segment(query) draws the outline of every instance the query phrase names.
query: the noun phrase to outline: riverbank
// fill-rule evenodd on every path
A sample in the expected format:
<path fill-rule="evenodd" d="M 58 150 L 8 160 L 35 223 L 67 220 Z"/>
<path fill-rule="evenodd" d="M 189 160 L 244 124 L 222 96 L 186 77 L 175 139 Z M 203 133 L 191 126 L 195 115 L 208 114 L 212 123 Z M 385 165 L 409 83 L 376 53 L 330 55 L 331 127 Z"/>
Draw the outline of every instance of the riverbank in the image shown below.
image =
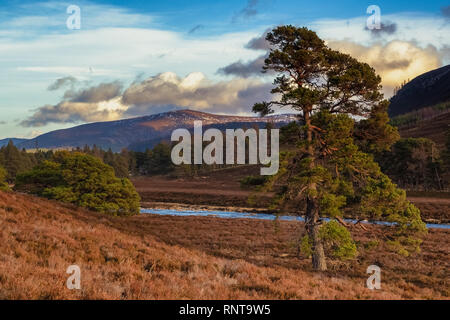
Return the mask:
<path fill-rule="evenodd" d="M 179 203 L 167 202 L 142 202 L 141 205 L 142 209 L 148 209 L 167 210 L 183 212 L 187 211 L 194 212 L 226 212 L 247 213 L 255 215 L 261 214 L 262 215 L 276 215 L 277 213 L 272 210 L 261 208 L 246 207 L 226 206 L 221 206 L 209 205 L 199 204 L 201 205 Z M 423 218 L 423 221 L 429 225 L 435 225 L 438 227 L 449 226 L 449 221 L 445 221 L 434 219 L 429 219 Z M 352 217 L 348 216 L 344 216 L 344 219 L 352 221 Z M 295 216 L 291 216 L 292 218 L 297 217 Z"/>
<path fill-rule="evenodd" d="M 249 198 L 257 192 L 251 187 L 241 186 L 240 181 L 243 176 L 258 173 L 258 167 L 250 167 L 246 168 L 235 168 L 213 172 L 203 176 L 184 178 L 175 178 L 166 176 L 134 177 L 132 181 L 141 197 L 143 207 L 167 209 L 210 210 L 263 213 L 274 213 L 267 209 L 273 197 L 273 193 L 258 194 L 258 202 L 249 202 Z M 407 198 L 421 210 L 422 219 L 427 223 L 438 224 L 450 224 L 450 198 L 442 197 L 432 197 L 425 193 L 423 197 L 417 192 Z M 350 212 L 345 218 L 352 218 Z"/>

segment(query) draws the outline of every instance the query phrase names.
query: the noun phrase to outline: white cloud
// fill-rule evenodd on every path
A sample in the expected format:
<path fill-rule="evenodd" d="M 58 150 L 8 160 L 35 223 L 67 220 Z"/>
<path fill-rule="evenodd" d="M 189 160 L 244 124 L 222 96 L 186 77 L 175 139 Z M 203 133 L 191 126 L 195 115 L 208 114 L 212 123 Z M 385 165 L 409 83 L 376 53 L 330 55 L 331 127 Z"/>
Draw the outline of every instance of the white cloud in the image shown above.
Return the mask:
<path fill-rule="evenodd" d="M 395 23 L 396 27 L 396 31 L 390 34 L 384 33 L 381 39 L 387 42 L 395 40 L 408 41 L 414 41 L 420 46 L 425 47 L 430 44 L 439 49 L 450 42 L 450 28 L 446 22 L 445 18 L 439 15 L 435 15 L 418 13 L 402 13 L 398 14 L 381 15 L 381 21 L 387 23 Z M 380 41 L 380 37 L 374 37 L 370 31 L 365 30 L 366 24 L 367 17 L 357 17 L 349 19 L 323 19 L 312 22 L 309 26 L 319 34 L 323 39 L 332 40 L 351 40 L 360 44 L 367 45 Z"/>
<path fill-rule="evenodd" d="M 34 108 L 36 117 L 56 122 L 63 126 L 69 121 L 77 122 L 113 119 L 129 115 L 150 113 L 156 110 L 164 110 L 168 105 L 193 107 L 210 111 L 247 113 L 254 101 L 265 100 L 270 85 L 263 80 L 247 79 L 236 79 L 229 81 L 215 71 L 236 61 L 253 61 L 261 56 L 261 52 L 245 47 L 248 42 L 265 31 L 265 27 L 215 36 L 199 37 L 173 31 L 163 30 L 157 16 L 149 16 L 116 7 L 80 2 L 82 13 L 82 30 L 66 30 L 65 23 L 67 16 L 65 9 L 69 3 L 54 2 L 22 5 L 25 14 L 12 20 L 4 19 L 0 22 L 0 67 L 2 71 L 0 75 L 0 108 L 7 109 L 16 117 L 21 113 L 10 106 L 26 109 Z M 411 14 L 382 15 L 382 21 L 389 21 L 396 24 L 397 28 L 392 34 L 385 34 L 375 37 L 364 29 L 367 16 L 346 20 L 319 20 L 307 25 L 330 43 L 373 65 L 383 77 L 383 82 L 388 91 L 403 80 L 433 68 L 441 63 L 449 63 L 450 29 L 443 16 Z M 62 101 L 56 91 L 47 92 L 47 87 L 58 78 L 70 76 L 93 83 L 103 83 L 118 80 L 128 85 L 139 74 L 158 75 L 128 86 L 125 103 L 115 98 L 95 103 Z M 47 117 L 52 112 L 56 112 L 53 120 Z M 133 94 L 142 89 L 143 95 Z M 436 48 L 437 61 L 432 45 Z M 47 109 L 35 109 L 45 105 Z M 39 110 L 48 112 L 39 115 Z"/>
<path fill-rule="evenodd" d="M 67 98 L 55 105 L 45 105 L 36 109 L 32 115 L 20 124 L 26 127 L 38 127 L 47 125 L 51 123 L 72 123 L 102 121 L 116 120 L 126 116 L 145 115 L 180 108 L 190 108 L 198 110 L 235 114 L 240 113 L 249 113 L 253 104 L 261 100 L 270 98 L 270 91 L 271 85 L 258 80 L 250 79 L 236 79 L 229 81 L 210 81 L 202 72 L 196 72 L 189 74 L 185 77 L 181 77 L 172 72 L 166 72 L 132 84 L 120 95 L 117 90 L 122 87 L 119 82 L 104 83 L 75 91 L 69 88 L 63 96 Z"/>
<path fill-rule="evenodd" d="M 385 96 L 390 97 L 393 93 L 393 88 L 421 74 L 446 64 L 450 63 L 450 56 L 446 53 L 450 40 L 450 28 L 443 17 L 439 15 L 416 13 L 400 13 L 402 14 L 381 15 L 382 22 L 396 25 L 395 31 L 375 34 L 365 29 L 367 17 L 358 17 L 346 20 L 340 19 L 323 19 L 311 23 L 310 27 L 317 32 L 319 36 L 326 40 L 327 44 L 333 48 L 350 54 L 356 58 L 369 64 L 381 75 Z"/>
<path fill-rule="evenodd" d="M 234 111 L 251 110 L 252 105 L 250 101 L 256 102 L 264 96 L 267 96 L 268 86 L 259 80 L 249 79 L 235 79 L 227 81 L 222 81 L 214 82 L 207 79 L 202 73 L 198 72 L 192 73 L 183 78 L 179 77 L 174 73 L 170 72 L 166 72 L 150 78 L 142 82 L 132 85 L 124 92 L 122 100 L 124 104 L 134 106 L 132 110 L 140 110 L 144 107 L 149 106 L 174 105 L 182 107 L 191 107 L 202 110 L 220 109 L 222 107 L 229 112 Z M 253 97 L 245 95 L 249 92 L 256 93 Z M 265 94 L 262 90 L 266 90 Z"/>
<path fill-rule="evenodd" d="M 425 48 L 421 48 L 414 43 L 405 41 L 392 41 L 385 44 L 377 44 L 370 46 L 365 46 L 349 41 L 331 41 L 327 44 L 332 48 L 347 53 L 358 59 L 371 65 L 381 77 L 384 91 L 387 96 L 391 96 L 393 91 L 394 87 L 398 86 L 404 81 L 411 80 L 417 76 L 428 71 L 439 67 L 441 64 L 440 56 L 436 48 L 430 45 Z"/>

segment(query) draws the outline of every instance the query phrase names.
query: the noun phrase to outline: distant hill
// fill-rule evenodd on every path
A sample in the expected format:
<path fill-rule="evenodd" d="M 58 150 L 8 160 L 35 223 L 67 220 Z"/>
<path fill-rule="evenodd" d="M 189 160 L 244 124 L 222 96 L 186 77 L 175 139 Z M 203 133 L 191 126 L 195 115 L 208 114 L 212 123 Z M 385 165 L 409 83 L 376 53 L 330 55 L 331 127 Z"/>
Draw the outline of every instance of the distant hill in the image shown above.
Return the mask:
<path fill-rule="evenodd" d="M 444 102 L 450 101 L 450 65 L 448 65 L 443 67 L 430 71 L 419 76 L 404 85 L 390 100 L 389 113 L 391 117 L 403 114 L 426 107 L 432 106 Z"/>
<path fill-rule="evenodd" d="M 24 142 L 28 141 L 28 139 L 14 138 L 8 138 L 0 140 L 0 147 L 6 146 L 9 142 L 11 139 L 13 143 L 13 144 L 17 146 L 18 145 Z"/>
<path fill-rule="evenodd" d="M 256 125 L 257 127 L 265 126 L 267 122 L 272 122 L 276 128 L 295 120 L 295 115 L 276 115 L 262 118 L 260 117 L 251 117 L 218 115 L 202 112 L 190 110 L 179 110 L 159 114 L 123 120 L 107 122 L 102 122 L 86 124 L 67 129 L 58 130 L 47 133 L 19 144 L 19 148 L 33 149 L 37 147 L 49 149 L 60 148 L 72 148 L 95 145 L 104 149 L 110 148 L 114 151 L 119 151 L 124 148 L 130 148 L 134 150 L 141 150 L 156 145 L 159 141 L 170 139 L 171 132 L 177 128 L 192 128 L 195 120 L 202 121 L 204 128 L 213 126 L 219 129 L 245 127 L 249 128 Z"/>

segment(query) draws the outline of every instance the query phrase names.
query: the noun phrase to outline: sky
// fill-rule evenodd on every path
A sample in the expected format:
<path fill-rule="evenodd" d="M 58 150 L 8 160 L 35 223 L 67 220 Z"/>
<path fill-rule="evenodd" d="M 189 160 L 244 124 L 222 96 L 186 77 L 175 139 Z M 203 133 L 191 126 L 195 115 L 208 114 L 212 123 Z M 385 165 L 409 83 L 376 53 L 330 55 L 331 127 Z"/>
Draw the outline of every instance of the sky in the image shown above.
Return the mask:
<path fill-rule="evenodd" d="M 324 1 L 282 0 L 174 1 L 130 0 L 52 1 L 2 0 L 0 13 L 0 139 L 11 137 L 31 138 L 49 131 L 90 122 L 115 120 L 186 108 L 215 113 L 250 115 L 253 103 L 270 99 L 270 91 L 273 75 L 260 73 L 268 49 L 264 37 L 265 32 L 278 25 L 287 24 L 307 27 L 315 31 L 331 48 L 345 52 L 373 66 L 382 79 L 384 95 L 389 98 L 396 86 L 425 72 L 450 63 L 450 1 L 364 1 L 358 0 Z M 380 9 L 381 29 L 369 30 L 366 22 L 375 12 L 367 10 L 370 5 L 376 5 Z M 77 10 L 68 10 L 74 6 L 79 9 L 80 24 L 77 28 Z"/>

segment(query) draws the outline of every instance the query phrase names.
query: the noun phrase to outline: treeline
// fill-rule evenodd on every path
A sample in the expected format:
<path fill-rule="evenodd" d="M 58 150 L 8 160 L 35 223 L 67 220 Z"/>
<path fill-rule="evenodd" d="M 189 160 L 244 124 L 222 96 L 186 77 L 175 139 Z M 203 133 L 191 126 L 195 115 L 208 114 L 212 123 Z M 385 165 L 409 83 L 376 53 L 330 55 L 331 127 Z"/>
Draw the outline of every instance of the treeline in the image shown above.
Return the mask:
<path fill-rule="evenodd" d="M 94 156 L 113 168 L 116 177 L 123 178 L 135 175 L 147 175 L 161 173 L 167 173 L 174 169 L 170 157 L 170 146 L 166 144 L 162 143 L 152 149 L 145 152 L 133 152 L 125 149 L 118 153 L 114 153 L 111 149 L 104 150 L 94 145 L 92 148 L 88 146 L 74 149 L 70 152 L 78 152 Z M 13 184 L 17 175 L 28 171 L 46 160 L 51 160 L 56 152 L 51 150 L 47 151 L 26 152 L 24 149 L 20 150 L 11 141 L 5 146 L 0 149 L 0 166 L 4 171 L 4 180 L 9 183 Z"/>
<path fill-rule="evenodd" d="M 97 158 L 114 169 L 115 176 L 119 178 L 127 178 L 131 176 L 142 176 L 174 173 L 177 168 L 176 175 L 191 176 L 196 175 L 200 172 L 213 170 L 230 165 L 186 165 L 176 166 L 172 163 L 171 156 L 172 145 L 164 142 L 158 144 L 152 149 L 148 149 L 144 152 L 129 151 L 125 149 L 118 153 L 114 152 L 110 149 L 104 150 L 95 145 L 91 147 L 87 146 L 73 149 L 69 152 L 75 152 L 82 153 L 93 156 Z M 38 150 L 34 152 L 28 152 L 24 149 L 20 150 L 11 141 L 5 146 L 0 149 L 0 165 L 3 169 L 4 181 L 10 184 L 14 184 L 17 175 L 29 171 L 46 160 L 51 160 L 57 151 L 46 151 Z"/>
<path fill-rule="evenodd" d="M 120 153 L 115 153 L 110 149 L 105 151 L 95 145 L 91 148 L 87 146 L 75 149 L 72 151 L 80 152 L 94 156 L 100 159 L 106 164 L 111 166 L 114 169 L 116 177 L 145 176 L 171 174 L 171 173 L 179 175 L 190 176 L 195 175 L 200 171 L 209 170 L 213 170 L 222 165 L 187 165 L 175 166 L 172 162 L 171 156 L 172 144 L 161 142 L 151 149 L 147 149 L 145 152 L 131 151 L 124 149 Z"/>
<path fill-rule="evenodd" d="M 401 138 L 393 132 L 382 134 L 370 134 L 370 127 L 376 128 L 380 126 L 366 121 L 355 124 L 355 141 L 359 148 L 365 152 L 372 154 L 375 160 L 380 166 L 382 172 L 386 174 L 401 188 L 420 191 L 425 190 L 448 190 L 450 187 L 450 127 L 446 132 L 446 142 L 444 150 L 440 150 L 432 140 L 425 138 Z M 294 147 L 304 139 L 301 132 L 301 126 L 294 122 L 280 129 L 280 142 L 284 150 Z M 387 144 L 391 145 L 387 150 L 382 148 L 376 148 L 377 144 L 383 145 L 386 140 L 392 141 Z M 243 179 L 242 183 L 250 184 L 254 180 Z M 359 132 L 366 132 L 361 136 Z"/>
<path fill-rule="evenodd" d="M 5 181 L 9 183 L 14 183 L 17 174 L 25 172 L 32 169 L 35 166 L 43 161 L 51 158 L 54 152 L 50 151 L 46 152 L 42 151 L 34 153 L 28 153 L 24 150 L 19 150 L 17 147 L 16 148 L 11 140 L 7 145 L 0 148 L 0 166 L 5 170 L 4 177 Z"/>
<path fill-rule="evenodd" d="M 400 139 L 388 150 L 372 150 L 375 159 L 379 164 L 383 172 L 387 174 L 400 187 L 413 190 L 447 190 L 450 186 L 450 128 L 447 133 L 447 140 L 444 150 L 438 150 L 434 142 L 425 138 L 412 138 Z M 152 149 L 148 149 L 144 152 L 129 151 L 125 149 L 118 153 L 108 150 L 104 150 L 96 146 L 73 149 L 72 152 L 79 152 L 94 156 L 113 168 L 115 175 L 119 178 L 127 178 L 131 176 L 142 176 L 162 174 L 169 174 L 189 176 L 193 176 L 207 171 L 216 170 L 230 165 L 187 165 L 175 166 L 171 159 L 171 145 L 166 143 L 160 143 Z M 0 188 L 6 188 L 7 183 L 14 184 L 17 175 L 29 171 L 46 160 L 52 160 L 55 151 L 39 151 L 31 153 L 17 149 L 11 141 L 5 146 L 0 149 Z M 283 148 L 293 147 L 303 138 L 301 132 L 299 124 L 292 123 L 280 129 L 280 141 Z M 368 137 L 361 137 L 360 142 L 368 141 Z M 360 148 L 365 148 L 361 143 Z"/>

